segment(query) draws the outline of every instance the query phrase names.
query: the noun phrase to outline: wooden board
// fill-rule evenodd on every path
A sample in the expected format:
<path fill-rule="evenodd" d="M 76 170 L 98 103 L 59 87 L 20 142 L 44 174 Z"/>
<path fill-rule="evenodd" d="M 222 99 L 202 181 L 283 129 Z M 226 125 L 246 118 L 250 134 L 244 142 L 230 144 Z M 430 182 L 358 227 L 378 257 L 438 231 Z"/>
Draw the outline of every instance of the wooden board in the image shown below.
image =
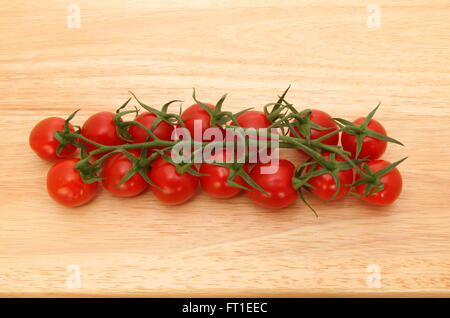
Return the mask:
<path fill-rule="evenodd" d="M 305 296 L 378 296 L 395 295 L 418 296 L 450 296 L 449 190 L 450 174 L 449 126 L 450 121 L 450 7 L 447 1 L 377 1 L 382 25 L 377 29 L 373 8 L 366 1 L 342 0 L 331 5 L 318 1 L 246 1 L 91 1 L 79 0 L 81 28 L 70 28 L 75 20 L 67 18 L 73 14 L 66 1 L 14 1 L 0 8 L 0 121 L 2 154 L 0 163 L 0 295 L 5 296 Z M 299 106 L 317 108 L 350 119 L 366 114 L 381 100 L 382 106 L 376 118 L 383 122 L 390 135 L 404 142 L 406 147 L 390 146 L 383 158 L 392 161 L 409 156 L 400 168 L 404 178 L 404 189 L 400 199 L 389 208 L 370 207 L 352 196 L 328 205 L 308 197 L 319 212 L 318 220 L 299 200 L 293 207 L 277 212 L 262 209 L 250 203 L 244 195 L 231 200 L 216 201 L 199 192 L 189 203 L 176 207 L 163 206 L 149 192 L 135 199 L 118 199 L 102 190 L 93 203 L 81 208 L 70 209 L 57 205 L 46 194 L 45 177 L 50 164 L 37 158 L 28 147 L 28 133 L 37 121 L 48 116 L 66 116 L 78 107 L 82 109 L 74 122 L 78 124 L 95 112 L 114 109 L 126 100 L 131 89 L 148 104 L 158 106 L 172 99 L 183 99 L 189 106 L 194 86 L 203 101 L 217 101 L 223 93 L 229 93 L 224 107 L 234 111 L 271 102 L 291 83 L 290 101 Z M 285 156 L 298 163 L 302 159 L 294 152 L 285 152 Z M 75 283 L 78 271 L 81 284 Z"/>

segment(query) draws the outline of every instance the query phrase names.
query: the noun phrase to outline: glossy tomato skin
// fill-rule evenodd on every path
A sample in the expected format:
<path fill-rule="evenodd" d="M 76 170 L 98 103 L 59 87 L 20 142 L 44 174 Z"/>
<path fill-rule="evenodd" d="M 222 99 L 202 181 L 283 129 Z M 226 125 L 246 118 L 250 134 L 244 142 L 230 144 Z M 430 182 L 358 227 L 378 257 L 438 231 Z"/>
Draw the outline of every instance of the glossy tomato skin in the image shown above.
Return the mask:
<path fill-rule="evenodd" d="M 267 119 L 264 112 L 260 111 L 250 110 L 238 116 L 236 120 L 240 127 L 245 128 L 250 128 L 259 129 L 268 128 L 271 124 Z M 249 156 L 248 163 L 255 163 L 260 162 L 260 156 L 263 154 L 255 154 Z M 254 135 L 249 135 L 249 139 L 258 139 L 258 137 Z M 250 147 L 249 151 L 253 152 L 257 150 L 256 146 L 254 147 Z M 269 147 L 267 150 L 267 156 L 271 156 L 271 150 Z M 261 135 L 258 140 L 263 140 Z"/>
<path fill-rule="evenodd" d="M 331 174 L 327 173 L 319 176 L 313 177 L 309 180 L 309 184 L 310 184 L 315 188 L 311 188 L 311 192 L 321 199 L 326 200 L 330 199 L 335 193 L 337 189 L 336 184 Z M 338 172 L 338 176 L 340 181 L 340 189 L 338 193 L 331 201 L 337 200 L 341 198 L 352 188 L 347 185 L 352 185 L 354 177 L 353 169 L 348 169 L 346 170 L 342 170 Z M 322 155 L 326 160 L 329 160 L 329 152 L 323 152 Z M 341 157 L 336 154 L 336 161 L 346 161 Z M 315 170 L 320 170 L 322 167 L 319 163 Z M 305 170 L 309 172 L 310 167 Z"/>
<path fill-rule="evenodd" d="M 29 144 L 33 151 L 41 158 L 48 161 L 54 161 L 69 157 L 76 151 L 76 146 L 69 144 L 61 151 L 60 156 L 57 155 L 57 149 L 60 143 L 54 137 L 54 132 L 64 130 L 64 124 L 65 120 L 63 118 L 55 117 L 49 117 L 39 122 L 32 130 L 29 137 Z M 69 126 L 70 131 L 74 131 L 74 129 L 70 123 Z"/>
<path fill-rule="evenodd" d="M 298 194 L 292 185 L 292 179 L 295 167 L 290 161 L 280 158 L 278 170 L 272 174 L 262 174 L 261 167 L 270 166 L 270 163 L 259 163 L 254 166 L 249 175 L 255 182 L 267 192 L 269 196 L 267 196 L 263 193 L 255 189 L 246 192 L 247 196 L 253 201 L 261 206 L 272 209 L 279 209 L 284 208 L 294 203 L 297 198 Z"/>
<path fill-rule="evenodd" d="M 325 112 L 320 110 L 312 109 L 311 112 L 310 120 L 318 125 L 322 127 L 329 128 L 331 129 L 321 130 L 310 128 L 310 136 L 311 140 L 317 139 L 326 135 L 338 129 L 337 124 L 332 120 L 330 115 Z M 327 138 L 322 141 L 323 144 L 332 145 L 337 145 L 339 142 L 339 133 L 337 133 Z M 290 131 L 290 136 L 296 137 L 294 133 Z M 306 155 L 303 151 L 299 149 L 298 151 L 303 154 Z M 295 129 L 299 134 L 299 131 L 296 127 Z M 306 138 L 301 134 L 299 135 L 303 138 Z"/>
<path fill-rule="evenodd" d="M 378 159 L 385 151 L 387 147 L 387 142 L 382 140 L 376 139 L 369 136 L 364 137 L 361 150 L 357 158 L 366 158 L 366 157 L 370 160 Z M 356 136 L 345 133 L 347 132 L 342 132 L 341 142 L 343 149 L 351 153 L 351 158 L 355 159 L 357 141 Z M 386 131 L 382 125 L 376 120 L 372 119 L 368 124 L 368 128 L 383 135 L 386 135 Z M 355 120 L 354 123 L 359 125 L 362 124 L 365 118 L 362 117 Z"/>
<path fill-rule="evenodd" d="M 102 183 L 105 189 L 115 196 L 126 197 L 131 197 L 139 195 L 148 188 L 148 184 L 142 176 L 138 173 L 135 174 L 128 180 L 119 187 L 116 186 L 125 175 L 133 166 L 132 162 L 122 153 L 117 153 L 107 159 L 104 164 L 102 174 Z M 136 157 L 139 157 L 139 152 L 131 149 L 129 152 Z"/>
<path fill-rule="evenodd" d="M 193 104 L 185 110 L 183 112 L 181 115 L 181 119 L 182 119 L 186 128 L 190 133 L 192 138 L 198 141 L 201 141 L 204 133 L 206 129 L 211 127 L 210 122 L 211 118 L 209 114 L 198 104 Z M 194 136 L 194 124 L 196 120 L 201 121 L 201 130 L 202 136 Z M 205 104 L 212 109 L 215 109 L 215 106 L 211 104 Z"/>
<path fill-rule="evenodd" d="M 209 195 L 216 198 L 230 198 L 235 196 L 242 191 L 240 188 L 233 187 L 228 185 L 227 181 L 230 171 L 228 168 L 204 162 L 200 167 L 199 172 L 203 174 L 207 174 L 209 176 L 200 176 L 200 184 L 203 190 Z M 208 159 L 213 159 L 217 161 L 222 160 L 220 161 L 231 162 L 232 154 L 230 151 L 227 155 L 226 149 L 213 155 Z M 236 176 L 233 181 L 243 186 L 247 186 L 245 182 L 240 176 Z M 247 167 L 245 164 L 243 168 L 247 172 Z"/>
<path fill-rule="evenodd" d="M 271 124 L 267 119 L 264 113 L 265 112 L 253 110 L 250 110 L 236 117 L 236 120 L 240 127 L 247 128 L 253 128 L 257 129 L 262 128 L 268 128 Z"/>
<path fill-rule="evenodd" d="M 380 181 L 384 183 L 384 189 L 376 193 L 366 196 L 360 197 L 365 201 L 372 204 L 377 205 L 388 205 L 393 203 L 399 196 L 402 190 L 402 178 L 399 169 L 395 168 L 380 178 Z M 391 164 L 390 162 L 383 160 L 375 160 L 367 163 L 367 164 L 373 173 Z M 356 192 L 361 195 L 362 195 L 367 185 L 357 185 L 356 188 Z M 358 173 L 356 176 L 356 181 L 362 178 Z"/>
<path fill-rule="evenodd" d="M 116 127 L 114 123 L 113 118 L 115 114 L 111 112 L 100 112 L 95 114 L 88 118 L 82 127 L 81 134 L 85 137 L 91 140 L 104 145 L 119 145 L 125 143 L 117 134 Z M 86 151 L 89 153 L 98 148 L 87 142 Z M 102 155 L 96 155 L 97 158 Z"/>
<path fill-rule="evenodd" d="M 73 207 L 85 204 L 91 200 L 97 192 L 98 182 L 96 182 L 89 184 L 83 182 L 79 172 L 75 169 L 75 165 L 80 159 L 65 159 L 54 164 L 49 170 L 47 176 L 47 189 L 50 196 L 59 203 L 65 206 Z"/>
<path fill-rule="evenodd" d="M 153 129 L 153 134 L 160 139 L 170 141 L 172 137 L 172 133 L 174 129 L 174 127 L 166 122 L 162 121 Z M 148 133 L 142 128 L 136 125 L 133 125 L 129 127 L 128 131 L 131 136 L 131 140 L 135 143 L 145 143 L 148 136 Z M 136 116 L 135 120 L 143 125 L 150 130 L 152 128 L 153 122 L 157 119 L 156 115 L 150 112 L 146 112 Z M 150 136 L 149 141 L 154 140 Z"/>
<path fill-rule="evenodd" d="M 176 205 L 184 203 L 194 195 L 198 186 L 199 181 L 197 176 L 194 176 L 186 172 L 180 175 L 176 170 L 176 167 L 160 157 L 154 160 L 150 173 L 150 180 L 156 185 L 160 187 L 163 191 L 151 185 L 151 189 L 154 195 L 161 201 L 169 205 Z M 191 167 L 196 170 L 194 166 Z"/>

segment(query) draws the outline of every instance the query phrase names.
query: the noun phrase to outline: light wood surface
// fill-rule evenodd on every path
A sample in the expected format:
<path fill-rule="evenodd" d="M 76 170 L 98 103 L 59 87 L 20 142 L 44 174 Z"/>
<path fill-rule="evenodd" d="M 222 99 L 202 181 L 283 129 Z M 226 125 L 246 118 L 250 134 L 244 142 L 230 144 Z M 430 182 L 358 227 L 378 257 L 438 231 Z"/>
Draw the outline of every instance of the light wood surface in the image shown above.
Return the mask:
<path fill-rule="evenodd" d="M 68 1 L 14 1 L 0 8 L 0 132 L 0 296 L 297 296 L 450 296 L 449 190 L 450 174 L 450 7 L 448 1 L 379 1 L 381 28 L 368 28 L 368 1 L 344 0 L 327 4 L 321 1 L 226 1 L 79 1 L 81 24 L 78 30 L 66 26 Z M 191 103 L 192 88 L 196 87 L 201 100 L 215 102 L 223 93 L 229 93 L 224 107 L 234 111 L 271 102 L 291 83 L 290 101 L 297 105 L 323 109 L 333 115 L 353 119 L 367 113 L 381 100 L 382 105 L 376 118 L 382 121 L 391 136 L 404 142 L 405 148 L 391 144 L 383 158 L 394 161 L 408 155 L 409 159 L 400 166 L 404 181 L 404 192 L 394 205 L 384 208 L 371 207 L 351 196 L 328 205 L 308 196 L 320 214 L 318 219 L 298 200 L 293 207 L 277 212 L 262 209 L 249 202 L 245 195 L 226 201 L 214 200 L 199 192 L 189 203 L 176 207 L 163 206 L 148 192 L 135 199 L 118 199 L 102 190 L 92 204 L 71 210 L 58 205 L 46 194 L 45 179 L 50 164 L 37 158 L 28 146 L 28 133 L 37 121 L 48 116 L 66 116 L 78 107 L 82 109 L 74 122 L 80 125 L 89 115 L 102 110 L 113 110 L 127 99 L 131 89 L 146 103 L 157 106 L 176 98 Z M 70 288 L 66 281 L 73 275 L 71 263 L 80 268 L 81 288 Z M 371 274 L 367 268 L 380 268 L 380 288 L 366 283 Z M 297 163 L 303 159 L 288 151 L 283 154 Z"/>

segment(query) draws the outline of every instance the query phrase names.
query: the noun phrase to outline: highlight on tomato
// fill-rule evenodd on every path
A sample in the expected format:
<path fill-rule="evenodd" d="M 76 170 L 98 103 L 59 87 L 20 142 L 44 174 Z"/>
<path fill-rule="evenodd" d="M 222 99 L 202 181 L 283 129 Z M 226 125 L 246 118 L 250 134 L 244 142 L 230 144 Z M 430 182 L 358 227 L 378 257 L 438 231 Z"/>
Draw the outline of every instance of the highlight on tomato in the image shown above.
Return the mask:
<path fill-rule="evenodd" d="M 220 198 L 220 199 L 233 197 L 239 194 L 242 190 L 242 188 L 232 186 L 228 184 L 228 178 L 230 174 L 230 169 L 226 167 L 218 165 L 219 162 L 226 163 L 226 162 L 230 163 L 233 159 L 233 153 L 230 151 L 227 152 L 224 148 L 205 159 L 209 160 L 213 160 L 217 163 L 215 164 L 205 162 L 201 164 L 199 171 L 204 176 L 200 176 L 200 184 L 203 190 L 209 195 L 216 198 Z M 246 185 L 245 181 L 238 174 L 232 181 L 240 186 L 245 187 Z M 247 165 L 245 163 L 243 166 L 244 171 L 248 171 Z"/>
<path fill-rule="evenodd" d="M 293 122 L 295 133 L 291 130 L 289 135 L 292 137 L 297 137 L 297 133 L 301 138 L 306 139 L 305 134 L 301 132 L 305 128 L 307 133 L 309 131 L 311 141 L 312 140 L 315 140 L 325 136 L 333 132 L 338 130 L 338 125 L 334 122 L 329 114 L 323 111 L 315 109 L 311 109 L 310 112 L 304 112 L 300 115 L 305 118 L 300 118 Z M 336 133 L 322 140 L 321 143 L 334 146 L 339 144 L 339 133 Z M 305 155 L 308 155 L 302 150 L 298 149 L 299 152 Z M 309 115 L 309 122 L 307 119 Z M 305 122 L 301 123 L 303 119 Z M 300 124 L 300 127 L 296 126 Z M 322 129 L 324 128 L 330 128 L 328 129 Z"/>
<path fill-rule="evenodd" d="M 261 131 L 265 128 L 269 128 L 271 126 L 271 122 L 267 118 L 264 112 L 254 110 L 250 110 L 243 113 L 236 117 L 237 124 L 243 128 L 252 128 L 260 131 L 260 135 L 258 136 L 255 134 L 249 134 L 249 141 L 254 142 L 249 148 L 249 154 L 248 163 L 256 163 L 266 160 L 260 157 L 270 157 L 272 154 L 272 147 L 269 147 L 268 141 L 269 143 L 270 138 L 266 138 L 261 135 Z M 263 141 L 267 140 L 267 144 L 268 148 L 263 152 L 257 152 L 261 149 L 261 144 L 256 143 L 256 140 Z M 269 135 L 274 133 L 278 134 L 278 130 L 274 128 L 270 131 L 265 132 Z"/>
<path fill-rule="evenodd" d="M 356 193 L 361 196 L 362 200 L 374 205 L 388 205 L 397 200 L 402 190 L 402 186 L 403 184 L 401 175 L 396 166 L 406 159 L 405 158 L 392 164 L 385 160 L 376 160 L 361 164 L 361 169 L 368 175 L 366 176 L 357 173 L 355 180 L 355 185 Z M 369 184 L 357 184 L 364 179 Z"/>
<path fill-rule="evenodd" d="M 296 201 L 298 194 L 292 185 L 292 180 L 295 167 L 291 162 L 285 159 L 280 159 L 278 162 L 278 169 L 273 173 L 265 173 L 263 168 L 272 165 L 272 163 L 259 163 L 254 166 L 249 175 L 265 192 L 265 193 L 253 188 L 252 191 L 246 191 L 247 197 L 259 205 L 268 208 L 275 209 L 279 209 L 287 207 L 294 203 Z"/>
<path fill-rule="evenodd" d="M 164 121 L 160 121 L 153 129 L 153 125 L 158 116 L 150 112 L 144 112 L 136 117 L 133 121 L 137 121 L 149 130 L 158 138 L 162 140 L 170 141 L 172 137 L 172 133 L 175 127 Z M 131 125 L 128 129 L 129 134 L 131 139 L 133 143 L 143 143 L 147 141 L 147 140 L 152 141 L 153 139 L 146 130 L 141 127 L 137 125 Z M 162 149 L 163 147 L 157 148 Z"/>
<path fill-rule="evenodd" d="M 34 126 L 29 136 L 29 144 L 33 151 L 41 158 L 48 161 L 55 161 L 69 157 L 74 154 L 77 148 L 71 144 L 66 144 L 58 156 L 57 150 L 60 143 L 54 136 L 55 131 L 63 131 L 65 120 L 58 117 L 50 117 L 40 121 L 39 123 Z M 73 126 L 69 123 L 69 128 L 73 133 L 74 129 Z"/>
<path fill-rule="evenodd" d="M 71 159 L 65 159 L 54 164 L 49 170 L 47 176 L 47 189 L 50 196 L 59 203 L 65 206 L 73 207 L 83 205 L 91 201 L 97 191 L 98 186 L 98 182 L 96 181 L 92 183 L 84 183 L 79 172 L 75 168 L 75 164 L 80 160 L 73 158 Z"/>
<path fill-rule="evenodd" d="M 328 200 L 333 201 L 337 200 L 341 198 L 351 189 L 353 182 L 354 176 L 353 178 L 354 173 L 352 168 L 348 166 L 348 169 L 339 169 L 337 172 L 337 178 L 339 182 L 339 191 L 337 192 L 338 188 L 335 179 L 332 174 L 327 172 L 317 176 L 312 177 L 307 181 L 311 186 L 310 191 L 319 198 L 323 200 Z M 334 157 L 336 165 L 333 163 L 332 164 L 336 166 L 340 163 L 338 162 L 345 163 L 345 159 L 338 155 Z M 323 152 L 322 156 L 326 161 L 330 160 L 330 152 Z M 319 171 L 324 168 L 318 163 L 316 165 L 315 171 Z M 309 172 L 312 166 L 308 166 L 305 172 Z"/>
<path fill-rule="evenodd" d="M 370 160 L 378 159 L 383 155 L 386 150 L 387 146 L 387 141 L 379 139 L 369 136 L 364 136 L 362 140 L 362 145 L 359 153 L 358 158 L 366 158 Z M 344 150 L 350 152 L 352 160 L 356 158 L 358 137 L 347 132 L 343 130 L 341 138 L 341 142 Z M 372 118 L 368 123 L 367 128 L 373 131 L 382 135 L 387 136 L 386 130 L 379 122 Z M 352 122 L 355 124 L 360 125 L 365 121 L 365 117 L 361 117 Z"/>
<path fill-rule="evenodd" d="M 152 164 L 150 172 L 150 179 L 155 186 L 151 186 L 151 190 L 158 200 L 170 205 L 177 205 L 188 201 L 195 193 L 197 189 L 199 181 L 199 177 L 193 175 L 188 172 L 178 173 L 175 165 L 167 161 L 163 157 L 158 157 Z M 196 167 L 191 165 L 192 170 L 197 171 Z"/>
<path fill-rule="evenodd" d="M 192 138 L 198 141 L 202 140 L 205 130 L 211 127 L 210 122 L 211 118 L 210 114 L 197 103 L 195 103 L 183 111 L 181 115 L 181 119 L 183 120 L 185 127 L 189 132 Z M 200 136 L 195 134 L 195 122 L 200 123 L 201 125 Z M 214 105 L 207 103 L 203 104 L 207 106 L 213 110 L 216 109 Z"/>
<path fill-rule="evenodd" d="M 196 103 L 184 110 L 181 115 L 181 119 L 184 125 L 179 124 L 178 127 L 184 126 L 189 132 L 192 139 L 196 141 L 214 141 L 213 136 L 207 137 L 204 135 L 208 128 L 216 128 L 220 130 L 222 134 L 222 137 L 226 136 L 224 126 L 226 123 L 231 121 L 236 123 L 235 118 L 249 110 L 247 109 L 234 114 L 228 111 L 222 111 L 222 106 L 227 94 L 222 96 L 220 100 L 214 105 L 207 103 L 200 102 L 196 97 L 194 89 L 193 98 Z"/>
<path fill-rule="evenodd" d="M 124 153 L 117 153 L 107 158 L 104 164 L 102 172 L 102 183 L 105 189 L 115 196 L 126 197 L 131 197 L 139 195 L 147 189 L 149 184 L 139 172 L 137 172 L 121 185 L 118 185 L 125 176 L 133 167 L 133 163 Z M 133 157 L 140 158 L 140 152 L 136 150 L 130 150 L 128 151 Z M 145 173 L 149 174 L 149 169 Z"/>
<path fill-rule="evenodd" d="M 353 159 L 363 158 L 361 159 L 374 160 L 380 158 L 385 151 L 388 142 L 404 145 L 402 143 L 388 136 L 384 127 L 377 121 L 373 118 L 380 105 L 379 103 L 366 117 L 361 117 L 352 122 L 346 120 L 341 118 L 333 118 L 343 130 L 341 139 L 341 143 L 344 150 L 350 153 L 350 157 Z"/>
<path fill-rule="evenodd" d="M 236 117 L 236 120 L 239 126 L 245 128 L 256 128 L 254 129 L 263 128 L 268 128 L 271 124 L 271 123 L 267 118 L 264 112 L 255 110 L 250 110 L 243 113 Z"/>
<path fill-rule="evenodd" d="M 114 113 L 105 111 L 97 113 L 89 117 L 85 122 L 81 129 L 81 134 L 90 140 L 106 146 L 116 145 L 120 145 L 126 143 L 118 136 L 116 127 L 113 119 L 115 115 Z M 93 151 L 97 149 L 98 147 L 90 143 L 86 142 L 86 150 L 88 154 Z M 97 158 L 101 157 L 98 154 L 96 157 Z"/>

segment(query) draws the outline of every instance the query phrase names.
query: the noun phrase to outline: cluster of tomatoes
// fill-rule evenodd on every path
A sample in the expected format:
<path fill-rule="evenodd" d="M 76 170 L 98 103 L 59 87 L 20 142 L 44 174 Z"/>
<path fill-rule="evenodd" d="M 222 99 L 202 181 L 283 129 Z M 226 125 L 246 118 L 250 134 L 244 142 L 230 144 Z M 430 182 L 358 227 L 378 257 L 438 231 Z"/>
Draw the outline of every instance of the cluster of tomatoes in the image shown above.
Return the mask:
<path fill-rule="evenodd" d="M 95 195 L 101 182 L 104 188 L 115 196 L 133 197 L 143 193 L 149 186 L 157 199 L 167 204 L 181 204 L 195 195 L 199 184 L 208 195 L 217 198 L 232 198 L 244 190 L 248 198 L 262 206 L 273 209 L 283 208 L 293 204 L 299 195 L 303 199 L 302 190 L 307 190 L 324 200 L 338 200 L 353 188 L 355 194 L 371 204 L 385 205 L 394 202 L 401 192 L 402 178 L 395 164 L 379 159 L 386 149 L 388 142 L 397 142 L 388 137 L 383 126 L 371 116 L 359 118 L 352 122 L 333 117 L 322 111 L 313 109 L 295 113 L 289 121 L 281 115 L 271 117 L 267 111 L 249 110 L 232 117 L 234 125 L 244 128 L 254 128 L 285 127 L 287 131 L 280 132 L 280 136 L 286 136 L 284 141 L 295 143 L 300 140 L 305 146 L 297 151 L 308 160 L 298 167 L 286 159 L 279 159 L 275 173 L 263 173 L 264 168 L 272 163 L 241 164 L 237 173 L 230 166 L 204 162 L 198 165 L 192 164 L 187 171 L 180 171 L 179 167 L 165 155 L 167 148 L 163 146 L 133 148 L 133 144 L 143 145 L 154 140 L 171 141 L 174 128 L 181 123 L 193 135 L 195 121 L 200 121 L 203 131 L 212 126 L 225 127 L 224 113 L 215 105 L 197 102 L 181 112 L 178 124 L 156 111 L 146 111 L 136 116 L 126 129 L 126 139 L 117 128 L 117 112 L 99 112 L 88 118 L 81 127 L 73 127 L 68 120 L 56 117 L 45 118 L 32 129 L 29 139 L 31 147 L 41 159 L 57 162 L 48 170 L 47 187 L 49 195 L 58 202 L 66 206 L 80 206 L 90 201 Z M 87 180 L 82 176 L 86 165 L 80 165 L 80 158 L 74 158 L 77 148 L 81 148 L 81 160 L 87 155 L 90 169 L 96 162 L 98 178 Z M 213 153 L 214 160 L 226 161 L 226 150 Z M 70 142 L 62 142 L 57 133 L 65 130 Z M 320 141 L 312 146 L 310 142 L 315 140 Z M 105 148 L 105 152 L 94 151 Z M 153 160 L 147 161 L 151 154 Z M 230 172 L 234 176 L 231 181 Z"/>
<path fill-rule="evenodd" d="M 310 122 L 321 127 L 321 129 L 309 128 L 309 136 L 311 140 L 321 139 L 322 144 L 336 146 L 341 142 L 342 149 L 350 154 L 349 158 L 356 163 L 360 162 L 355 158 L 365 158 L 356 170 L 350 165 L 346 164 L 344 158 L 337 154 L 324 151 L 320 153 L 325 162 L 332 165 L 326 169 L 319 163 L 313 160 L 304 164 L 297 168 L 289 160 L 281 159 L 279 163 L 279 170 L 273 174 L 262 174 L 261 169 L 264 165 L 259 163 L 251 170 L 250 177 L 267 192 L 269 196 L 259 191 L 247 192 L 248 197 L 264 206 L 272 208 L 282 208 L 290 205 L 297 199 L 300 189 L 294 185 L 296 180 L 295 174 L 308 175 L 307 182 L 301 183 L 302 187 L 308 190 L 324 201 L 332 201 L 340 199 L 354 187 L 355 194 L 367 202 L 376 205 L 387 205 L 393 203 L 398 197 L 402 189 L 402 177 L 396 166 L 405 159 L 399 161 L 393 164 L 385 160 L 379 159 L 386 150 L 388 141 L 400 143 L 388 137 L 384 128 L 379 122 L 371 118 L 361 117 L 349 124 L 349 129 L 340 132 L 338 124 L 324 111 L 313 109 L 308 114 Z M 289 134 L 293 137 L 305 138 L 294 123 L 291 127 Z M 307 158 L 308 154 L 298 148 L 299 153 Z M 249 111 L 249 115 L 243 114 L 242 116 L 253 116 Z M 333 176 L 332 170 L 338 173 Z M 372 133 L 364 135 L 368 130 Z M 374 191 L 377 187 L 381 187 L 378 191 Z M 381 139 L 370 136 L 375 135 Z M 300 115 L 305 117 L 305 112 Z M 358 139 L 361 139 L 359 147 Z M 385 138 L 378 135 L 387 136 Z"/>

